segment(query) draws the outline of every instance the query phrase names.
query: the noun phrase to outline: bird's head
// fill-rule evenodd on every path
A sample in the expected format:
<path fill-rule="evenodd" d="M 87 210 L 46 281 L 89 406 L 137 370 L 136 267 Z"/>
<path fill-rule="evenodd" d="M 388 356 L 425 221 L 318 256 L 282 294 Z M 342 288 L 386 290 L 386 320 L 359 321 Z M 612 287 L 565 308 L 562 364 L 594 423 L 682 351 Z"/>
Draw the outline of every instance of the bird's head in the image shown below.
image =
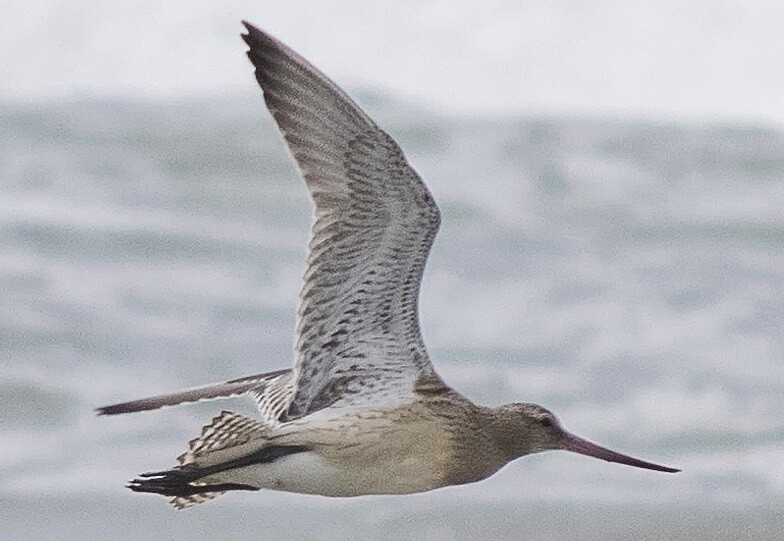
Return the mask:
<path fill-rule="evenodd" d="M 527 403 L 515 403 L 497 407 L 495 417 L 497 421 L 495 430 L 498 443 L 508 454 L 510 460 L 524 455 L 551 450 L 564 450 L 608 461 L 651 470 L 673 473 L 681 470 L 659 465 L 621 454 L 590 442 L 566 431 L 553 413 L 539 405 Z"/>

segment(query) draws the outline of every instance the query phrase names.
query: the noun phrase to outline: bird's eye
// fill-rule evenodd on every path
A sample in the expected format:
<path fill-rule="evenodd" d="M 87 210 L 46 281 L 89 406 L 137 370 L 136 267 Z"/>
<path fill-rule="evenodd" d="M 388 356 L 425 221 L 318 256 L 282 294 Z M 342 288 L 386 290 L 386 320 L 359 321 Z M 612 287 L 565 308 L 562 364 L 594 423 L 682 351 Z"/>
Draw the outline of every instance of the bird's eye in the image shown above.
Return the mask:
<path fill-rule="evenodd" d="M 544 427 L 546 428 L 550 428 L 554 426 L 554 423 L 552 418 L 548 417 L 543 417 L 539 419 L 539 423 Z"/>

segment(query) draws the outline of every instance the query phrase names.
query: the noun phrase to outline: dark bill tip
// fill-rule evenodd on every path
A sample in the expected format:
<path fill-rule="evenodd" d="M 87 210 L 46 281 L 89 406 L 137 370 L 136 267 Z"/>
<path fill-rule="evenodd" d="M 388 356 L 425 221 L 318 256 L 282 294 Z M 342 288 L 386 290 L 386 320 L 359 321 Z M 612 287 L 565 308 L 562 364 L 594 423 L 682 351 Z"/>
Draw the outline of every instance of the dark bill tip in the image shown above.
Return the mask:
<path fill-rule="evenodd" d="M 613 451 L 595 444 L 571 434 L 566 434 L 566 438 L 562 449 L 568 451 L 596 458 L 603 460 L 640 468 L 669 473 L 676 473 L 682 471 L 679 469 L 668 467 L 645 461 Z"/>

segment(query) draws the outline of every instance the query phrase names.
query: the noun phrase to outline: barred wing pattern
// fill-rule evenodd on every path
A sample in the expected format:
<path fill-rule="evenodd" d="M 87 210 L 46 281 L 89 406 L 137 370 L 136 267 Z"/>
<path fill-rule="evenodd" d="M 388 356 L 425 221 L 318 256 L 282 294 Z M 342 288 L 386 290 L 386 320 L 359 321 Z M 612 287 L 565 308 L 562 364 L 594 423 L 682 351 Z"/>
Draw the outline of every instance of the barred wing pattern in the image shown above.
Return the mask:
<path fill-rule="evenodd" d="M 300 417 L 334 404 L 356 404 L 372 400 L 373 405 L 396 404 L 411 398 L 413 381 L 423 373 L 433 373 L 419 330 L 417 306 L 419 288 L 425 262 L 440 222 L 439 211 L 425 185 L 409 165 L 395 141 L 379 128 L 347 95 L 319 71 L 286 46 L 246 22 L 248 34 L 244 36 L 267 105 L 298 164 L 316 206 L 299 313 L 295 370 L 296 390 L 287 414 L 289 419 Z"/>

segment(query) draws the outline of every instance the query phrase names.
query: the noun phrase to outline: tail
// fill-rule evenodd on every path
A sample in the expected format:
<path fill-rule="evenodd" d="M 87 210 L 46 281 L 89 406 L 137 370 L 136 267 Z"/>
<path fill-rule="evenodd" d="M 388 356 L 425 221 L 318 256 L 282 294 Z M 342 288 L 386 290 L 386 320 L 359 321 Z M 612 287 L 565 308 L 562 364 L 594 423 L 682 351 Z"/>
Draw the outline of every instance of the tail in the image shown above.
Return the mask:
<path fill-rule="evenodd" d="M 167 406 L 199 402 L 205 400 L 234 397 L 247 393 L 254 395 L 261 408 L 262 404 L 261 397 L 268 388 L 286 388 L 290 385 L 291 377 L 291 369 L 286 369 L 267 373 L 250 376 L 221 383 L 208 385 L 168 394 L 151 397 L 100 407 L 96 409 L 98 415 L 113 415 L 158 409 Z"/>
<path fill-rule="evenodd" d="M 200 436 L 189 443 L 189 449 L 178 458 L 179 466 L 165 471 L 144 473 L 129 483 L 126 487 L 136 492 L 155 493 L 171 497 L 170 503 L 180 510 L 212 499 L 230 490 L 259 490 L 257 486 L 233 482 L 222 482 L 219 473 L 255 464 L 274 461 L 283 456 L 309 450 L 303 446 L 266 445 L 268 432 L 267 426 L 261 422 L 229 411 L 223 411 L 204 427 Z"/>

